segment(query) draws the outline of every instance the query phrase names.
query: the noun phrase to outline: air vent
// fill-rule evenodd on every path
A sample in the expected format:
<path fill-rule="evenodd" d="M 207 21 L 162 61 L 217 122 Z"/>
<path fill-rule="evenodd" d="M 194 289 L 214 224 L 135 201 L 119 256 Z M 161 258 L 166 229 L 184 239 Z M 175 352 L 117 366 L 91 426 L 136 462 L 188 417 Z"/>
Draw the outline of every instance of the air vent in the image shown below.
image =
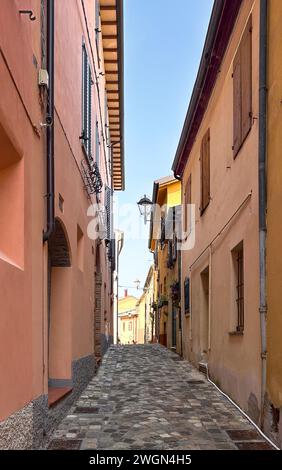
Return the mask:
<path fill-rule="evenodd" d="M 204 376 L 207 376 L 208 368 L 208 367 L 207 363 L 204 363 L 200 362 L 198 366 L 199 370 L 202 373 L 206 375 Z"/>

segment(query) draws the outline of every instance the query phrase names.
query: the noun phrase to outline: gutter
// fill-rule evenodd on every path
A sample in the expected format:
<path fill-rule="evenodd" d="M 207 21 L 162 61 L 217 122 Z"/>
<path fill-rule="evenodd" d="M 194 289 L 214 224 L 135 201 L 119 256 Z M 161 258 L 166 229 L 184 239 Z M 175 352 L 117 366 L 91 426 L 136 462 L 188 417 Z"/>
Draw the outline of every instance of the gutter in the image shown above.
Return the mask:
<path fill-rule="evenodd" d="M 197 76 L 178 146 L 172 167 L 174 174 L 178 176 L 182 176 L 185 166 L 207 107 L 220 70 L 220 66 L 226 51 L 241 5 L 243 0 L 215 0 L 204 46 Z"/>
<path fill-rule="evenodd" d="M 148 247 L 151 252 L 152 252 L 151 248 L 151 244 L 153 235 L 153 225 L 154 217 L 154 213 L 152 210 L 151 214 L 150 227 L 149 238 Z M 157 194 L 159 187 L 159 183 L 154 182 L 152 200 L 153 204 L 156 204 Z"/>
<path fill-rule="evenodd" d="M 125 188 L 125 179 L 124 156 L 125 149 L 124 146 L 125 139 L 124 134 L 124 33 L 123 10 L 123 0 L 116 0 L 117 18 L 117 41 L 119 54 L 118 55 L 119 86 L 120 104 L 119 102 L 120 110 L 120 132 L 121 140 L 120 144 L 121 152 L 121 160 L 122 182 L 122 190 L 126 189 Z"/>
<path fill-rule="evenodd" d="M 46 120 L 47 128 L 47 141 L 46 145 L 47 161 L 47 228 L 43 235 L 43 243 L 48 242 L 54 230 L 55 224 L 55 220 L 54 197 L 55 199 L 54 189 L 55 185 L 54 180 L 54 15 L 55 0 L 48 0 L 47 9 L 47 68 L 49 76 L 49 84 L 47 108 Z"/>
<path fill-rule="evenodd" d="M 259 163 L 259 241 L 259 284 L 260 296 L 259 305 L 260 319 L 261 341 L 261 411 L 260 422 L 262 429 L 264 418 L 264 408 L 266 389 L 267 344 L 266 333 L 266 319 L 267 313 L 266 290 L 266 237 L 267 233 L 266 218 L 267 199 L 266 184 L 267 136 L 267 43 L 268 5 L 267 7 L 268 0 L 260 0 L 260 41 L 259 46 L 260 50 L 259 55 Z"/>

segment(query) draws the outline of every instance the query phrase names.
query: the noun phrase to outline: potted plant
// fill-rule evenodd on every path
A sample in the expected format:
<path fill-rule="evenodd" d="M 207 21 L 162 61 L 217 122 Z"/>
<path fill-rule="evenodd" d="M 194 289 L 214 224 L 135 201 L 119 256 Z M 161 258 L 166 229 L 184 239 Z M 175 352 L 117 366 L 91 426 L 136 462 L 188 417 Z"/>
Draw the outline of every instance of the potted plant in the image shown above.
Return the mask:
<path fill-rule="evenodd" d="M 179 282 L 175 281 L 171 286 L 171 297 L 173 301 L 178 301 L 180 296 L 180 287 Z"/>

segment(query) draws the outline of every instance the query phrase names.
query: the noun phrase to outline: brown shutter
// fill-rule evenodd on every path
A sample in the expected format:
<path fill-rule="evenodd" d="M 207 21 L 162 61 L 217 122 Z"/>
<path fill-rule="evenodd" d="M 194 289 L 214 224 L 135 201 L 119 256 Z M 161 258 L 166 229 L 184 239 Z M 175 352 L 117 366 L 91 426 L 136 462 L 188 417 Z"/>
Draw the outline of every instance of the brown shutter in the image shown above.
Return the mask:
<path fill-rule="evenodd" d="M 208 205 L 210 200 L 210 130 L 208 130 L 204 136 L 202 141 L 201 150 L 201 185 L 202 191 L 201 212 L 203 212 Z"/>
<path fill-rule="evenodd" d="M 187 210 L 187 205 L 191 204 L 191 174 L 190 174 L 187 181 L 185 189 L 185 206 L 184 210 L 185 218 L 185 225 L 184 230 L 186 234 L 190 225 L 190 222 Z"/>
<path fill-rule="evenodd" d="M 252 17 L 250 17 L 242 39 L 240 48 L 241 50 L 241 87 L 242 93 L 241 97 L 242 101 L 242 142 L 243 142 L 250 130 L 252 125 Z"/>
<path fill-rule="evenodd" d="M 233 134 L 234 132 L 233 141 L 234 158 L 236 156 L 239 150 L 250 130 L 252 125 L 252 15 L 250 17 L 233 63 Z"/>
<path fill-rule="evenodd" d="M 238 152 L 241 145 L 242 137 L 242 133 L 241 128 L 242 130 L 241 117 L 241 54 L 240 47 L 235 57 L 233 65 L 233 146 L 234 158 Z"/>

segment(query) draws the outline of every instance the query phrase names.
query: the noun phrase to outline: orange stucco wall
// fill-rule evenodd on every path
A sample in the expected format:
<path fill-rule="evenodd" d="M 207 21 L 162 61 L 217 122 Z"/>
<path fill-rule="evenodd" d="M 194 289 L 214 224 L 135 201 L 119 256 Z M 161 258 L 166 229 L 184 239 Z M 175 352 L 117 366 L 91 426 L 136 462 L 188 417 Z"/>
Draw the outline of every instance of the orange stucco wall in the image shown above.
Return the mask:
<path fill-rule="evenodd" d="M 48 250 L 42 241 L 42 234 L 46 224 L 46 170 L 45 131 L 40 125 L 44 120 L 42 101 L 38 86 L 38 71 L 41 66 L 41 14 L 39 1 L 2 0 L 0 20 L 0 223 L 0 302 L 1 306 L 0 343 L 0 421 L 5 419 L 36 397 L 48 393 L 48 378 L 61 379 L 70 379 L 72 361 L 94 353 L 95 273 L 99 270 L 102 274 L 101 333 L 112 336 L 112 313 L 111 274 L 104 240 L 100 245 L 100 268 L 95 265 L 97 247 L 95 242 L 87 237 L 87 226 L 91 220 L 87 215 L 87 210 L 91 202 L 87 197 L 81 174 L 81 161 L 84 157 L 79 137 L 81 133 L 82 42 L 84 38 L 93 70 L 93 62 L 81 2 L 70 2 L 66 0 L 55 1 L 55 214 L 65 229 L 72 267 L 52 268 L 51 283 L 51 297 L 50 342 L 48 331 Z M 104 119 L 105 77 L 100 75 L 99 82 L 102 116 L 98 112 L 97 92 L 93 86 L 93 130 L 97 115 L 100 132 L 105 124 Z M 84 0 L 85 8 L 92 44 L 95 44 L 94 31 L 94 3 L 90 0 Z M 105 184 L 109 184 L 105 148 L 102 142 L 100 150 L 100 171 Z M 79 261 L 77 250 L 77 230 L 78 224 L 83 234 L 83 251 Z M 38 20 L 31 22 L 26 15 L 19 15 L 19 10 L 23 7 L 33 11 Z M 64 198 L 63 213 L 59 206 L 59 194 Z M 98 58 L 94 47 L 93 58 L 97 68 Z M 100 203 L 104 203 L 104 192 L 97 197 Z M 100 71 L 103 66 L 103 55 L 100 49 Z"/>
<path fill-rule="evenodd" d="M 282 130 L 281 117 L 282 109 L 281 105 L 282 87 L 282 67 L 280 59 L 282 33 L 281 29 L 282 15 L 282 3 L 278 0 L 270 0 L 269 5 L 269 29 L 268 98 L 268 160 L 267 173 L 268 183 L 267 206 L 267 301 L 268 308 L 267 319 L 267 390 L 270 401 L 275 408 L 282 408 L 282 358 L 281 335 L 282 327 L 281 300 L 280 296 L 282 287 L 282 263 L 280 254 L 281 250 L 281 233 L 282 227 L 281 206 L 282 188 L 281 181 L 282 175 L 281 152 L 281 134 Z M 280 442 L 282 442 L 282 428 L 280 423 Z"/>
<path fill-rule="evenodd" d="M 1 91 L 0 110 L 1 131 L 0 136 L 0 152 L 1 168 L 0 172 L 1 188 L 0 195 L 1 199 L 0 222 L 1 231 L 0 240 L 0 294 L 1 312 L 0 335 L 0 373 L 1 377 L 0 396 L 0 419 L 3 419 L 42 392 L 42 375 L 43 371 L 42 356 L 42 272 L 43 184 L 43 139 L 36 134 L 33 125 L 39 129 L 42 119 L 38 96 L 37 71 L 33 62 L 33 56 L 40 60 L 40 23 L 32 24 L 18 14 L 22 2 L 5 0 L 1 3 L 0 30 L 0 87 Z M 30 4 L 36 15 L 40 16 L 40 3 L 33 0 Z M 9 234 L 9 240 L 5 237 Z"/>
<path fill-rule="evenodd" d="M 249 15 L 253 11 L 252 54 L 253 116 L 258 117 L 258 105 L 259 1 L 245 0 L 242 5 L 214 90 L 186 166 L 183 181 L 183 189 L 191 172 L 192 175 L 192 202 L 195 206 L 196 218 L 195 230 L 196 242 L 194 249 L 182 252 L 182 288 L 187 275 L 191 280 L 191 316 L 183 316 L 183 355 L 197 364 L 201 361 L 208 362 L 210 376 L 216 383 L 257 420 L 260 406 L 260 365 L 259 287 L 258 228 L 258 122 L 255 118 L 252 128 L 237 157 L 233 160 L 233 96 L 232 63 Z M 235 310 L 232 280 L 232 259 L 231 252 L 242 240 L 244 248 L 245 291 L 245 327 L 243 335 L 229 335 L 235 329 L 234 318 Z M 210 129 L 210 166 L 211 200 L 204 214 L 200 216 L 200 155 L 201 141 L 207 129 Z M 212 246 L 211 254 L 207 247 L 237 210 L 246 198 L 245 204 Z M 210 284 L 205 286 L 203 271 L 209 267 Z M 204 290 L 210 291 L 210 306 L 205 304 Z M 194 262 L 205 249 L 207 249 L 197 262 Z M 184 291 L 182 297 L 184 302 Z"/>

